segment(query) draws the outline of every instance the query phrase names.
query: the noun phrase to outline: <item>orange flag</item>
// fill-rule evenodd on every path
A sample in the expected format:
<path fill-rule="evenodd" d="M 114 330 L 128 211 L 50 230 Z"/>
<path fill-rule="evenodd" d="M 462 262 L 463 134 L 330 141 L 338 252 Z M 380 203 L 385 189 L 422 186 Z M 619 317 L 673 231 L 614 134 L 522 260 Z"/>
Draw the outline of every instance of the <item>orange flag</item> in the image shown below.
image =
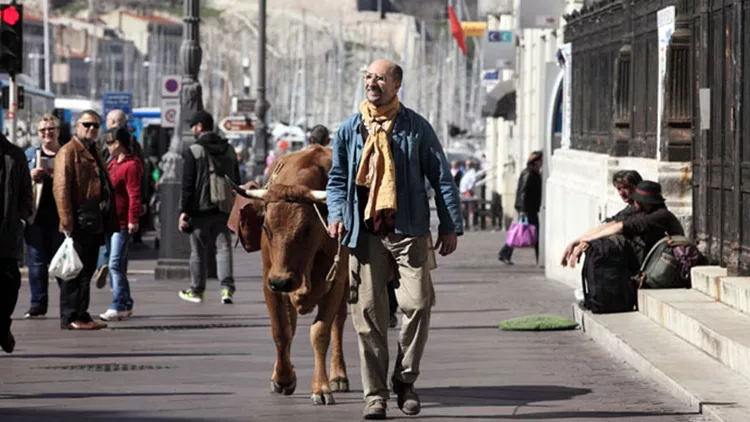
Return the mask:
<path fill-rule="evenodd" d="M 451 27 L 451 31 L 457 42 L 459 47 L 462 51 L 465 56 L 467 55 L 467 50 L 464 33 L 459 21 L 452 6 L 448 6 L 448 10 Z"/>

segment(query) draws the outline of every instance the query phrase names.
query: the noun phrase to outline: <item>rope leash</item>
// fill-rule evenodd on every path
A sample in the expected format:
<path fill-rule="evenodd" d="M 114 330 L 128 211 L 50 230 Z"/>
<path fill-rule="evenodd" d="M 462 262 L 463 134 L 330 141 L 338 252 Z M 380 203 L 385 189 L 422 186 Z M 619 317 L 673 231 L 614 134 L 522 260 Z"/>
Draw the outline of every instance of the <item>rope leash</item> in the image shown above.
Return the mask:
<path fill-rule="evenodd" d="M 340 259 L 342 237 L 340 233 L 338 237 L 337 248 L 337 252 L 334 258 L 333 263 L 325 279 L 326 283 L 326 291 L 329 291 L 338 270 Z M 326 232 L 328 233 L 329 227 L 322 215 L 320 211 L 317 203 L 313 203 L 313 206 Z"/>

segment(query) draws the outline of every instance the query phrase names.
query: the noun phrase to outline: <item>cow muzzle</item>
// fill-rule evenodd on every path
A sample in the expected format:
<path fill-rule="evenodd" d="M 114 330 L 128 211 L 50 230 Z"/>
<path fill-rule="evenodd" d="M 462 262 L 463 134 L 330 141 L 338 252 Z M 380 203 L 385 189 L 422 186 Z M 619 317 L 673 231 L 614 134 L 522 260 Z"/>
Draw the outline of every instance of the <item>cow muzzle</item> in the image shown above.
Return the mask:
<path fill-rule="evenodd" d="M 294 281 L 291 279 L 269 279 L 268 282 L 270 290 L 277 293 L 289 293 L 293 291 L 294 287 Z"/>

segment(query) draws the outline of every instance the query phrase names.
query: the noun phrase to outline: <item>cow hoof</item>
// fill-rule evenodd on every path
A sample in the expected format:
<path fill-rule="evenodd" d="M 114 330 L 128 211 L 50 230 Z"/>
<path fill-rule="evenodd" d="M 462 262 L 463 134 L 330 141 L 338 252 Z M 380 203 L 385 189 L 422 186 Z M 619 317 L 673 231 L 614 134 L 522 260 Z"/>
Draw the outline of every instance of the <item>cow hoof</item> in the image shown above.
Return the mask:
<path fill-rule="evenodd" d="M 332 393 L 328 392 L 322 392 L 318 393 L 312 393 L 311 398 L 313 405 L 334 405 L 335 401 Z"/>
<path fill-rule="evenodd" d="M 346 377 L 337 377 L 330 381 L 329 384 L 331 391 L 336 392 L 350 392 L 349 382 Z"/>
<path fill-rule="evenodd" d="M 275 380 L 271 380 L 271 393 L 276 394 L 282 394 L 287 396 L 293 394 L 296 388 L 296 379 L 288 386 L 282 386 L 278 384 Z"/>

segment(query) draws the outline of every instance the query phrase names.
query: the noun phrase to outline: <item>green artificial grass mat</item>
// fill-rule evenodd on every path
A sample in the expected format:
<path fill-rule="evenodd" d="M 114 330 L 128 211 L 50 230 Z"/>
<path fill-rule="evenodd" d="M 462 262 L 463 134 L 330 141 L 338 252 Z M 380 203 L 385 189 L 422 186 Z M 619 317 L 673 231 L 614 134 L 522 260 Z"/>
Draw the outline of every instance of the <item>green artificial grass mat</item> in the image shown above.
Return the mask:
<path fill-rule="evenodd" d="M 574 321 L 561 317 L 553 315 L 530 315 L 506 320 L 499 322 L 499 328 L 506 331 L 546 331 L 569 330 L 577 328 L 578 324 Z"/>

